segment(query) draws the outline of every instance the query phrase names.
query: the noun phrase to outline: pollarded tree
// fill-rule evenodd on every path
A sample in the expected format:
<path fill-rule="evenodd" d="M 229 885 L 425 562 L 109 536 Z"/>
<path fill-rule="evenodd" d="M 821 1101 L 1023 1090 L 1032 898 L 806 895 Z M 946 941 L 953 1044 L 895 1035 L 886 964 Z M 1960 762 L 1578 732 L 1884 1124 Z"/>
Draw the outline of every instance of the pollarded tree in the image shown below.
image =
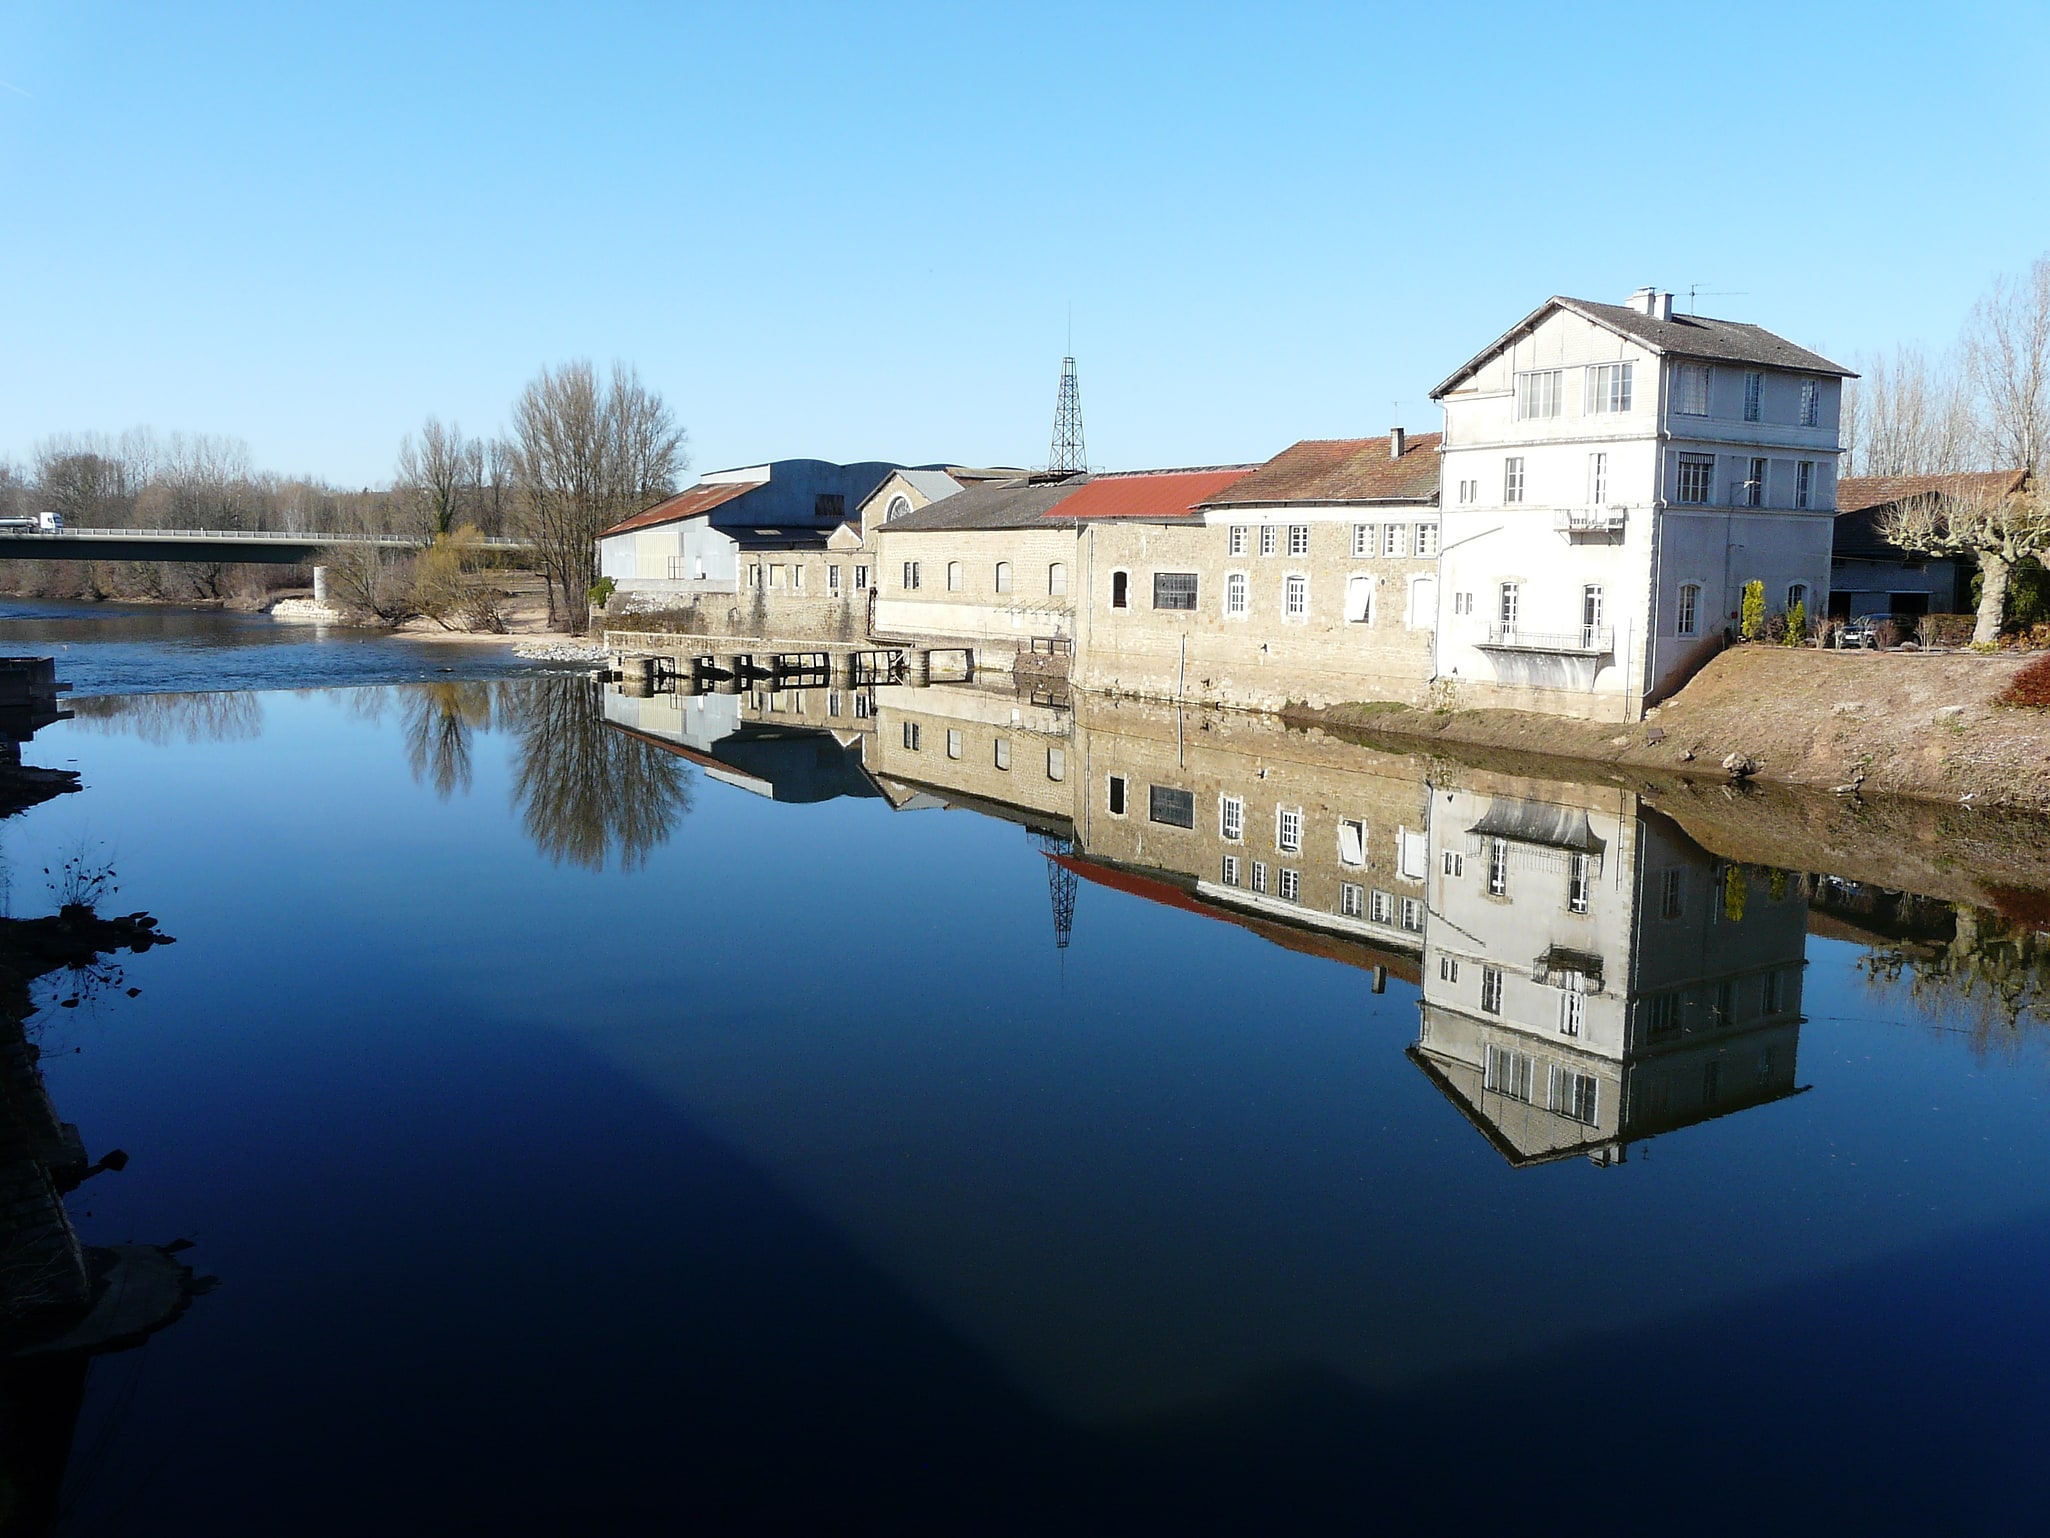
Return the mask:
<path fill-rule="evenodd" d="M 1903 549 L 1939 556 L 1970 556 L 1977 560 L 1981 574 L 1981 589 L 1972 644 L 1990 646 L 1997 641 L 2004 618 L 2009 581 L 2016 564 L 2027 558 L 2050 555 L 2050 505 L 2034 483 L 2007 490 L 2013 483 L 1983 476 L 1958 477 L 1941 489 L 1897 504 L 1879 521 L 1881 538 Z"/>

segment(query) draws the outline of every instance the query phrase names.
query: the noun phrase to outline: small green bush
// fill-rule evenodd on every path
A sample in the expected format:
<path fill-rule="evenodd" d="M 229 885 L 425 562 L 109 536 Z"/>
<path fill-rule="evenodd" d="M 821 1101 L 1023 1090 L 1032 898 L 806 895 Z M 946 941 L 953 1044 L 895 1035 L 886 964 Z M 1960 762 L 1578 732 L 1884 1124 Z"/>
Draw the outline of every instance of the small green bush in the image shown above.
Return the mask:
<path fill-rule="evenodd" d="M 1786 612 L 1781 643 L 1789 647 L 1799 647 L 1807 641 L 1807 616 L 1805 602 L 1798 601 Z"/>
<path fill-rule="evenodd" d="M 2036 659 L 2020 669 L 1999 696 L 1997 703 L 2011 707 L 2041 709 L 2050 708 L 2050 655 Z"/>
<path fill-rule="evenodd" d="M 594 607 L 601 608 L 607 605 L 616 588 L 615 580 L 609 577 L 601 577 L 589 588 L 589 600 Z"/>
<path fill-rule="evenodd" d="M 1743 640 L 1750 641 L 1757 640 L 1766 633 L 1767 619 L 1763 581 L 1759 580 L 1746 583 L 1743 590 L 1740 617 L 1740 633 Z"/>

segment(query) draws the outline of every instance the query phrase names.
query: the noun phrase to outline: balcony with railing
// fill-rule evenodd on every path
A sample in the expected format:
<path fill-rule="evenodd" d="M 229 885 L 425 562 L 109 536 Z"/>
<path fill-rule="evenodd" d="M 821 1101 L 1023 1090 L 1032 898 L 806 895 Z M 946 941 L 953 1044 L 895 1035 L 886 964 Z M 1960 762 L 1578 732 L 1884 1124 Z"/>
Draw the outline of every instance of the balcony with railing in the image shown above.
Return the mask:
<path fill-rule="evenodd" d="M 1486 641 L 1479 643 L 1484 647 L 1509 650 L 1594 655 L 1614 653 L 1613 630 L 1607 627 L 1585 625 L 1564 631 L 1540 631 L 1518 625 L 1490 624 Z"/>
<path fill-rule="evenodd" d="M 1541 631 L 1517 624 L 1490 624 L 1486 639 L 1476 644 L 1490 663 L 1499 684 L 1558 691 L 1590 692 L 1603 668 L 1614 658 L 1614 631 L 1608 627 L 1584 625 L 1561 631 Z"/>
<path fill-rule="evenodd" d="M 1561 508 L 1554 511 L 1554 530 L 1570 535 L 1583 534 L 1617 534 L 1623 531 L 1627 517 L 1627 509 L 1621 505 Z"/>

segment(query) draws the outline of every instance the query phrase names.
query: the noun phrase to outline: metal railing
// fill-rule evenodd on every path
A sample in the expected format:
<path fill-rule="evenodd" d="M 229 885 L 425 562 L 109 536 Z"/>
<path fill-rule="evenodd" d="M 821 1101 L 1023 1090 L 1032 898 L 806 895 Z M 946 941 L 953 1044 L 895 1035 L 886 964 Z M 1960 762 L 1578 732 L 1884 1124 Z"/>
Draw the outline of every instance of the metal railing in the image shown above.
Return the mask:
<path fill-rule="evenodd" d="M 1625 525 L 1628 510 L 1621 506 L 1581 507 L 1556 509 L 1554 515 L 1554 527 L 1556 531 L 1572 533 L 1612 533 L 1621 531 Z"/>
<path fill-rule="evenodd" d="M 272 542 L 312 545 L 372 544 L 393 548 L 419 548 L 431 542 L 417 536 L 354 534 L 268 530 L 220 530 L 206 529 L 69 527 L 55 531 L 0 525 L 0 537 L 32 537 L 56 540 L 74 538 L 168 540 L 208 540 L 220 542 Z M 464 542 L 472 547 L 488 549 L 531 549 L 530 541 L 494 535 Z"/>
<path fill-rule="evenodd" d="M 1516 625 L 1490 624 L 1485 645 L 1516 650 L 1596 654 L 1613 652 L 1613 630 L 1605 627 L 1583 626 L 1564 632 L 1539 631 Z"/>

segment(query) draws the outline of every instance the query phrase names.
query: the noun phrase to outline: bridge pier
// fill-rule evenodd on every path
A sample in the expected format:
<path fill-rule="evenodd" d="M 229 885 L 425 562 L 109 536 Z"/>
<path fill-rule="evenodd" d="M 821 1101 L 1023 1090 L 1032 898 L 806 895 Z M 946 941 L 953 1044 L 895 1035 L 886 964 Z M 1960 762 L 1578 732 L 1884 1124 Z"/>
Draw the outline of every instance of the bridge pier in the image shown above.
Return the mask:
<path fill-rule="evenodd" d="M 329 597 L 329 579 L 328 568 L 324 565 L 315 565 L 312 569 L 313 598 L 316 603 L 327 604 Z"/>

